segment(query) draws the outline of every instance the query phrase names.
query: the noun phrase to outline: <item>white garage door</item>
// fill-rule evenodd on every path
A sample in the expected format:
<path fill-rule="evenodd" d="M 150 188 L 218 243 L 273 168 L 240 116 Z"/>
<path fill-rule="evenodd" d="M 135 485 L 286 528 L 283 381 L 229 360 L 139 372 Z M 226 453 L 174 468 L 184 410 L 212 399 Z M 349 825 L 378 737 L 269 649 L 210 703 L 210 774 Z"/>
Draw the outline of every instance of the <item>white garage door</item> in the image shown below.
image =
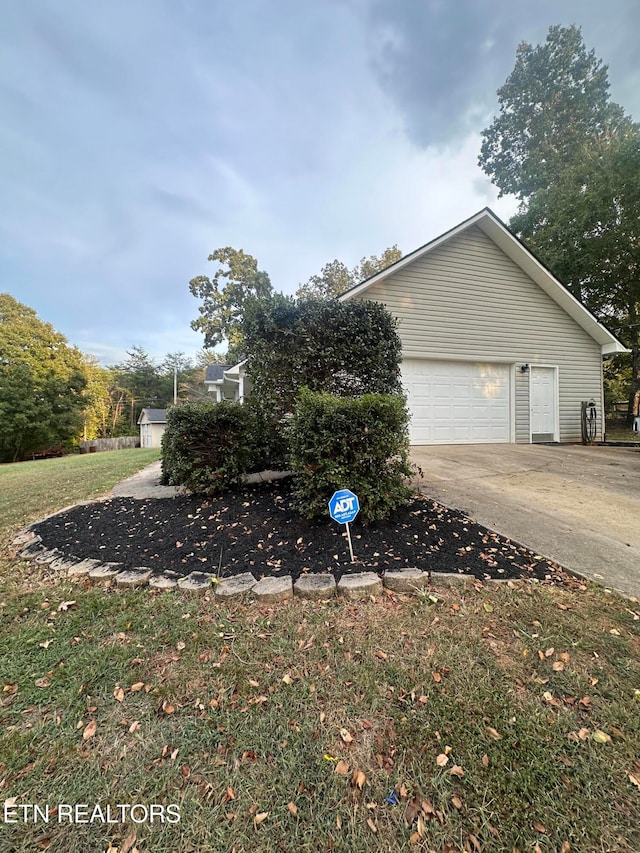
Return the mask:
<path fill-rule="evenodd" d="M 506 364 L 433 361 L 422 359 L 405 359 L 402 364 L 402 378 L 411 415 L 410 438 L 412 445 L 429 444 L 498 443 L 511 441 L 510 420 L 510 366 Z"/>

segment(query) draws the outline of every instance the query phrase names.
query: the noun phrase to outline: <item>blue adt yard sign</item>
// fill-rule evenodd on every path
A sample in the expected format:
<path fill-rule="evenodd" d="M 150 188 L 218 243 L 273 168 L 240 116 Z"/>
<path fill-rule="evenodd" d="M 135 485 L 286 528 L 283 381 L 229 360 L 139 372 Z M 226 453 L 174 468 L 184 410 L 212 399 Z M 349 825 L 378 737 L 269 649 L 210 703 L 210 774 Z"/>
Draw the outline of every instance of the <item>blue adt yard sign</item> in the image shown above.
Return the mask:
<path fill-rule="evenodd" d="M 348 523 L 354 520 L 359 511 L 359 502 L 357 496 L 349 490 L 345 489 L 334 493 L 328 504 L 331 518 L 339 523 Z"/>
<path fill-rule="evenodd" d="M 352 563 L 355 562 L 350 534 L 349 523 L 354 520 L 359 511 L 359 502 L 357 496 L 349 490 L 345 489 L 334 493 L 328 504 L 331 518 L 337 522 L 346 525 L 346 530 L 350 554 Z"/>

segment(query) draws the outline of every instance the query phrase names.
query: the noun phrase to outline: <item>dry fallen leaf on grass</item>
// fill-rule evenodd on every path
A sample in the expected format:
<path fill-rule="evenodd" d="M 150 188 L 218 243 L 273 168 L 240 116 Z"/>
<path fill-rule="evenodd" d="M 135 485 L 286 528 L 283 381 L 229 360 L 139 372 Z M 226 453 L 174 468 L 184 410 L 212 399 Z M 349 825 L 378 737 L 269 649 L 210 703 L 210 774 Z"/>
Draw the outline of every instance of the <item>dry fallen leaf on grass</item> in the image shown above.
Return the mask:
<path fill-rule="evenodd" d="M 495 740 L 500 740 L 501 736 L 495 728 L 488 726 L 486 730 L 487 730 L 488 734 Z"/>
<path fill-rule="evenodd" d="M 407 803 L 404 816 L 407 826 L 411 826 L 419 814 L 421 809 L 421 805 L 419 801 L 414 799 Z"/>
<path fill-rule="evenodd" d="M 371 830 L 374 834 L 377 833 L 377 827 L 375 823 L 372 819 L 373 818 L 368 818 L 367 820 L 367 824 Z"/>
<path fill-rule="evenodd" d="M 349 731 L 345 728 L 340 728 L 340 736 L 344 743 L 350 744 L 353 740 L 353 737 Z"/>
<path fill-rule="evenodd" d="M 291 801 L 292 802 L 289 802 L 287 807 L 289 811 L 294 817 L 297 816 L 298 812 L 298 808 L 297 808 L 296 804 Z"/>
<path fill-rule="evenodd" d="M 637 776 L 633 774 L 629 774 L 629 779 L 633 785 L 634 785 L 640 789 L 640 775 Z"/>
<path fill-rule="evenodd" d="M 263 813 L 256 814 L 254 818 L 254 826 L 257 827 L 265 821 L 269 815 L 269 812 L 261 812 Z"/>
<path fill-rule="evenodd" d="M 58 607 L 58 612 L 66 612 L 77 603 L 74 599 L 70 601 L 66 601 L 61 603 Z"/>
<path fill-rule="evenodd" d="M 356 768 L 353 772 L 351 779 L 351 786 L 359 788 L 357 789 L 362 790 L 367 781 L 364 773 Z"/>
<path fill-rule="evenodd" d="M 443 753 L 442 753 L 438 755 L 436 759 L 436 763 L 439 767 L 443 767 L 448 763 L 449 759 L 447 755 Z"/>
<path fill-rule="evenodd" d="M 457 795 L 453 795 L 451 798 L 451 802 L 454 807 L 459 810 L 462 808 L 462 803 L 461 799 Z"/>
<path fill-rule="evenodd" d="M 334 773 L 341 775 L 347 775 L 350 771 L 350 765 L 345 760 L 341 760 L 337 762 Z"/>
<path fill-rule="evenodd" d="M 138 720 L 134 720 L 130 725 L 128 730 L 130 734 L 132 734 L 139 730 L 141 726 L 140 722 Z"/>
<path fill-rule="evenodd" d="M 91 720 L 84 729 L 83 734 L 83 740 L 87 740 L 91 738 L 95 735 L 97 728 L 97 723 L 95 720 Z"/>
<path fill-rule="evenodd" d="M 546 834 L 546 829 L 544 825 L 537 821 L 534 821 L 533 824 L 534 829 L 538 832 L 542 834 Z"/>
<path fill-rule="evenodd" d="M 144 682 L 138 682 L 134 684 L 128 689 L 132 692 L 137 692 L 141 690 L 144 686 Z"/>
<path fill-rule="evenodd" d="M 450 775 L 455 776 L 459 778 L 461 778 L 465 775 L 464 772 L 463 768 L 458 765 L 454 765 L 451 769 L 450 771 Z"/>
<path fill-rule="evenodd" d="M 130 853 L 135 843 L 137 834 L 134 829 L 124 840 L 121 845 L 119 849 L 119 853 Z"/>
<path fill-rule="evenodd" d="M 116 701 L 121 702 L 124 700 L 124 691 L 122 687 L 116 687 L 113 692 L 113 695 L 116 700 Z"/>

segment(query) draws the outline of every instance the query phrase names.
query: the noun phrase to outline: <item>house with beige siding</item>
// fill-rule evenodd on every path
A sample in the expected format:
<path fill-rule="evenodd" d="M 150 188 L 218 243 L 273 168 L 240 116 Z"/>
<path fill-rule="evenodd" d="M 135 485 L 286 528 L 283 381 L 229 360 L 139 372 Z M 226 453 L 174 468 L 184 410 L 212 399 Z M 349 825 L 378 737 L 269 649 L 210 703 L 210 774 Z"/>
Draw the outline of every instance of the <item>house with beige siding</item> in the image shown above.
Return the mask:
<path fill-rule="evenodd" d="M 595 402 L 598 440 L 604 431 L 603 358 L 626 351 L 623 345 L 596 319 L 506 227 L 492 211 L 487 208 L 345 293 L 340 300 L 367 299 L 382 302 L 397 319 L 403 354 L 401 372 L 411 417 L 410 436 L 412 445 L 494 443 L 581 442 L 581 402 Z"/>

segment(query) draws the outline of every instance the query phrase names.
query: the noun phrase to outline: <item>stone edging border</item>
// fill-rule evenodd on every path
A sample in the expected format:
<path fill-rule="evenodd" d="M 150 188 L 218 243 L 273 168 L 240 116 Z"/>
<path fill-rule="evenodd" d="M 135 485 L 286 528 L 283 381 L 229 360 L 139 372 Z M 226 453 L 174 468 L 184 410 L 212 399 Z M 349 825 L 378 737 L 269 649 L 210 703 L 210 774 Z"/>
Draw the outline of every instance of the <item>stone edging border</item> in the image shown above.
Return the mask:
<path fill-rule="evenodd" d="M 16 556 L 65 572 L 69 578 L 85 578 L 92 581 L 109 581 L 122 588 L 148 587 L 158 591 L 175 589 L 189 594 L 202 595 L 213 590 L 214 599 L 221 601 L 237 599 L 248 593 L 259 602 L 266 603 L 282 602 L 295 596 L 305 599 L 320 600 L 332 598 L 336 593 L 348 600 L 357 600 L 381 594 L 384 588 L 397 593 L 418 594 L 437 583 L 438 587 L 454 587 L 460 591 L 477 580 L 472 574 L 432 573 L 415 568 L 387 572 L 381 577 L 370 571 L 343 575 L 337 584 L 332 575 L 327 573 L 305 574 L 293 583 L 291 576 L 268 577 L 258 580 L 249 571 L 229 578 L 219 579 L 207 573 L 195 571 L 183 577 L 172 571 L 155 572 L 149 567 L 126 568 L 120 563 L 66 556 L 56 549 L 46 549 L 40 537 L 27 527 L 13 539 L 12 545 L 20 549 Z"/>

